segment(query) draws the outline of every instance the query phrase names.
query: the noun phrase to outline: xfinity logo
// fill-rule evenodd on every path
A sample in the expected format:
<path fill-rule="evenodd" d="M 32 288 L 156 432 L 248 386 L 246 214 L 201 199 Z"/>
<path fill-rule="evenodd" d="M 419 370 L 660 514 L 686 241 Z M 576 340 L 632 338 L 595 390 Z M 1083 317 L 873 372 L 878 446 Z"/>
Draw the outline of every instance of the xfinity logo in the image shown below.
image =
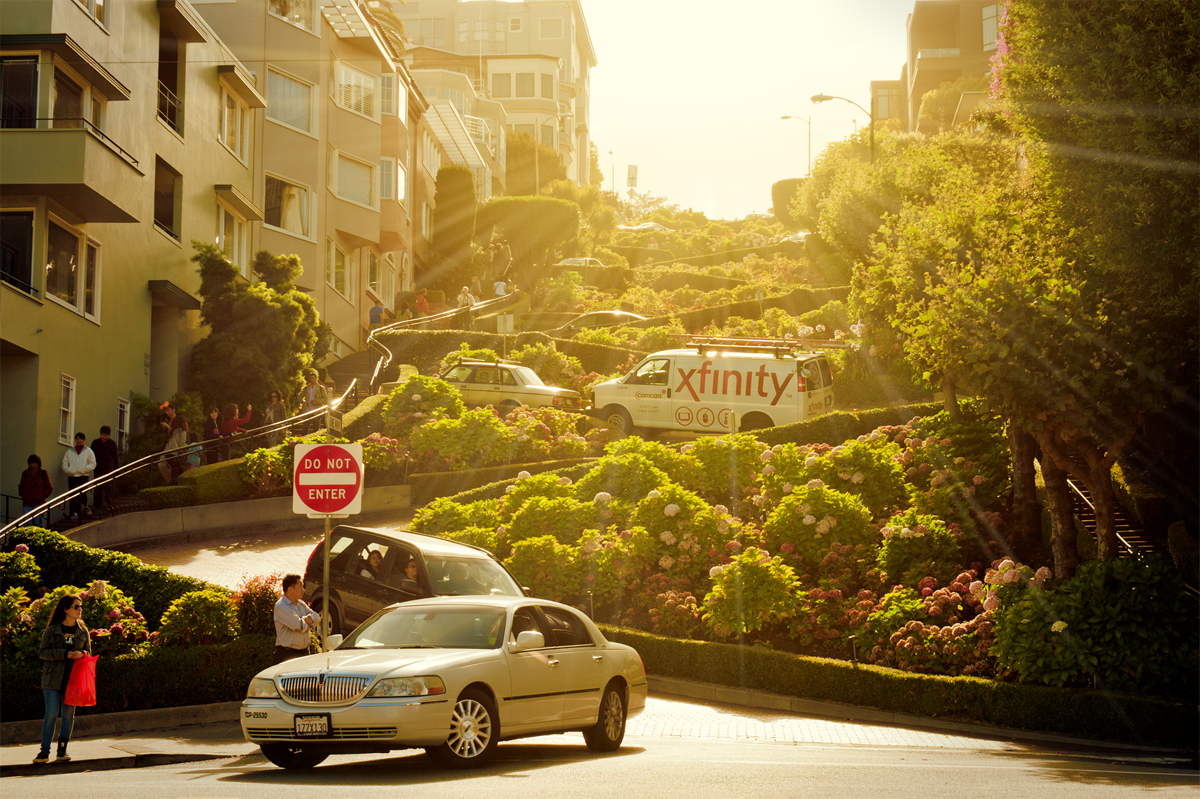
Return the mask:
<path fill-rule="evenodd" d="M 681 380 L 676 390 L 680 392 L 686 389 L 695 401 L 700 402 L 699 394 L 722 395 L 749 396 L 769 397 L 773 395 L 767 390 L 766 380 L 769 375 L 771 382 L 770 388 L 774 393 L 770 405 L 775 406 L 789 386 L 794 376 L 792 372 L 784 373 L 782 382 L 778 373 L 766 369 L 765 363 L 760 364 L 757 371 L 751 369 L 746 371 L 711 369 L 713 361 L 705 360 L 699 369 L 692 369 L 685 371 L 682 367 L 677 367 Z M 691 383 L 694 375 L 697 379 L 696 387 Z M 732 380 L 734 389 L 729 389 Z"/>

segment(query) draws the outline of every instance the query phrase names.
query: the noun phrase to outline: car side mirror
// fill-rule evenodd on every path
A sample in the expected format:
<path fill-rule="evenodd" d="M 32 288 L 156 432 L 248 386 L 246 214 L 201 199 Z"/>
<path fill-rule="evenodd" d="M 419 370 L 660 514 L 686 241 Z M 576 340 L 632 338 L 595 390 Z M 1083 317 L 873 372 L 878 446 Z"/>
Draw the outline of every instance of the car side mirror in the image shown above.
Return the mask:
<path fill-rule="evenodd" d="M 512 652 L 518 652 L 536 649 L 544 648 L 545 642 L 543 634 L 538 631 L 524 631 L 518 634 L 516 643 L 510 646 Z"/>
<path fill-rule="evenodd" d="M 339 634 L 335 634 L 328 636 L 325 640 L 324 650 L 327 651 L 337 648 L 341 644 L 344 639 L 343 635 Z"/>

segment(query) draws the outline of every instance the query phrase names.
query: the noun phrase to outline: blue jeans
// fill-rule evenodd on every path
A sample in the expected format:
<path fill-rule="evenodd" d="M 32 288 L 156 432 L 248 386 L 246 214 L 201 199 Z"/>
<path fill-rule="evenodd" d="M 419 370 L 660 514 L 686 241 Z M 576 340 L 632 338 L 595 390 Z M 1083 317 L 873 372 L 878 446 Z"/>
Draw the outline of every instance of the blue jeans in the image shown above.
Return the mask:
<path fill-rule="evenodd" d="M 31 520 L 28 524 L 31 526 L 45 527 L 46 523 L 46 514 L 44 513 Z M 22 515 L 35 509 L 38 506 L 23 505 L 22 510 Z"/>
<path fill-rule="evenodd" d="M 65 742 L 70 739 L 75 711 L 75 706 L 63 704 L 64 692 L 54 689 L 43 689 L 45 705 L 45 714 L 42 731 L 41 753 L 49 753 L 56 723 L 61 707 L 62 721 L 58 739 Z"/>

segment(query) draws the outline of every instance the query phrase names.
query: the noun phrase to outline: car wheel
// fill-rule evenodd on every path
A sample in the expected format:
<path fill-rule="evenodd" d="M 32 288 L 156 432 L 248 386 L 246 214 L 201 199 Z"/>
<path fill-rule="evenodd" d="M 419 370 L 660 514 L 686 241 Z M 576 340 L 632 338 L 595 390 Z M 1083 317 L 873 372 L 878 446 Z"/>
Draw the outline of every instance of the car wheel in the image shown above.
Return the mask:
<path fill-rule="evenodd" d="M 513 411 L 520 407 L 519 403 L 509 400 L 500 402 L 498 408 L 498 412 L 501 418 L 505 418 Z"/>
<path fill-rule="evenodd" d="M 611 406 L 605 409 L 603 416 L 604 420 L 609 426 L 609 428 L 624 435 L 633 435 L 633 423 L 630 414 L 623 408 L 619 406 Z"/>
<path fill-rule="evenodd" d="M 586 744 L 593 751 L 602 752 L 613 751 L 619 748 L 623 740 L 626 724 L 626 711 L 623 693 L 616 684 L 609 684 L 606 688 L 599 707 L 599 715 L 597 723 L 583 732 Z"/>
<path fill-rule="evenodd" d="M 738 432 L 746 432 L 754 430 L 770 428 L 775 425 L 770 417 L 765 414 L 756 412 L 748 414 L 743 418 Z"/>
<path fill-rule="evenodd" d="M 289 744 L 262 744 L 261 749 L 264 756 L 271 762 L 277 766 L 286 769 L 306 769 L 315 767 L 328 758 L 328 754 Z"/>
<path fill-rule="evenodd" d="M 330 624 L 329 635 L 341 634 L 341 620 L 337 607 L 331 604 L 329 609 L 330 617 Z M 324 596 L 319 600 L 314 600 L 310 606 L 320 616 L 323 612 Z"/>
<path fill-rule="evenodd" d="M 460 768 L 481 766 L 494 756 L 500 733 L 499 719 L 494 703 L 486 694 L 477 690 L 468 690 L 461 695 L 454 706 L 448 740 L 437 749 L 440 758 L 449 765 Z"/>

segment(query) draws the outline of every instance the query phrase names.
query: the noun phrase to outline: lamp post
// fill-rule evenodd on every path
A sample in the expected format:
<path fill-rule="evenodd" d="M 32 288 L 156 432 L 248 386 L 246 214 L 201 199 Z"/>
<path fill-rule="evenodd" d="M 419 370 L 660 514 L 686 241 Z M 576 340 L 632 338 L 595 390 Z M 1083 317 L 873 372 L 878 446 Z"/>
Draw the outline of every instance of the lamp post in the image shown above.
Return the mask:
<path fill-rule="evenodd" d="M 874 163 L 875 159 L 875 140 L 874 136 L 875 122 L 874 109 L 875 103 L 873 95 L 871 101 L 872 110 L 868 111 L 862 106 L 855 102 L 846 98 L 821 94 L 812 96 L 811 101 L 815 104 L 817 104 L 831 100 L 841 100 L 852 104 L 867 114 L 870 122 L 870 144 L 871 162 Z"/>
<path fill-rule="evenodd" d="M 612 181 L 612 191 L 614 195 L 616 195 L 615 186 L 615 162 L 613 158 L 613 151 L 607 151 L 610 156 L 610 170 Z"/>
<path fill-rule="evenodd" d="M 800 121 L 805 122 L 808 127 L 808 163 L 806 177 L 811 177 L 811 117 L 805 118 L 785 115 L 780 118 L 784 120 L 794 119 Z"/>
<path fill-rule="evenodd" d="M 535 145 L 534 150 L 535 180 L 535 196 L 540 196 L 539 141 L 539 131 L 541 126 L 536 115 L 534 118 L 535 123 L 534 128 L 534 141 Z M 561 119 L 565 112 L 559 112 L 559 113 L 541 120 L 543 123 L 552 119 Z"/>

